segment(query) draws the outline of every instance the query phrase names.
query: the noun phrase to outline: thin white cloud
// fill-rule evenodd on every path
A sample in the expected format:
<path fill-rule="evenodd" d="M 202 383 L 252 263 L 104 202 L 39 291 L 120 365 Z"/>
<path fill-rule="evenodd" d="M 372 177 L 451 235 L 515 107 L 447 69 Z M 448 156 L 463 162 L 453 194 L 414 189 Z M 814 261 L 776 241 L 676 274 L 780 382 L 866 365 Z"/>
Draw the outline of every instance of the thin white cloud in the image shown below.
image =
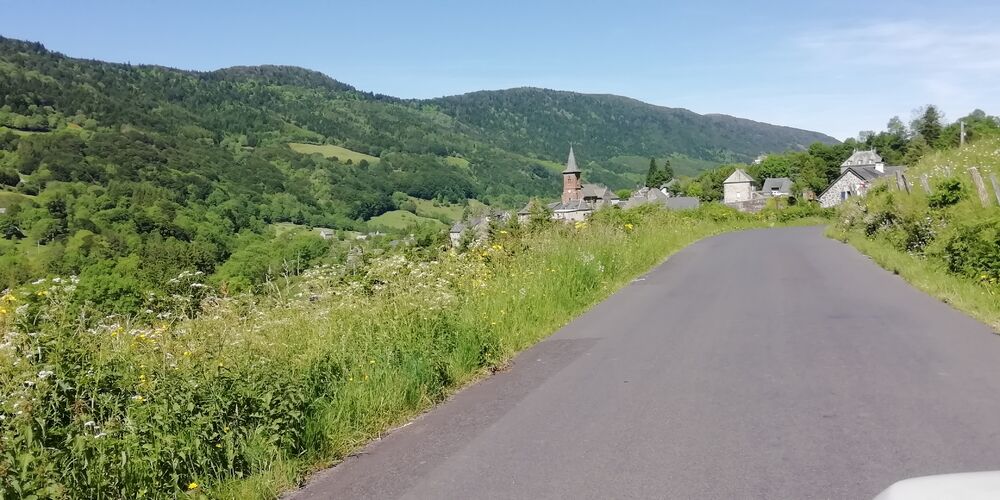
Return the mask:
<path fill-rule="evenodd" d="M 987 26 L 950 26 L 930 23 L 923 21 L 894 21 L 890 22 L 875 22 L 833 29 L 825 29 L 799 35 L 796 39 L 798 46 L 823 58 L 829 58 L 831 63 L 854 65 L 871 65 L 885 68 L 902 67 L 926 71 L 952 71 L 982 74 L 1000 70 L 1000 32 Z"/>

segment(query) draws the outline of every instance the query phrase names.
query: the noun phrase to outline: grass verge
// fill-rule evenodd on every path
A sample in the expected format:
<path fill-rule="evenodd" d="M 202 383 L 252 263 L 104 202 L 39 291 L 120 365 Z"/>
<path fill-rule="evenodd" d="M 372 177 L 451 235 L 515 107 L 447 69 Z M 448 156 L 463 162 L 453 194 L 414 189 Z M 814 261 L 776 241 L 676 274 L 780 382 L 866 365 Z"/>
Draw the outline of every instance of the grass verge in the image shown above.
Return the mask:
<path fill-rule="evenodd" d="M 937 264 L 933 260 L 902 251 L 883 241 L 870 239 L 858 234 L 831 227 L 827 232 L 828 236 L 853 246 L 883 268 L 900 276 L 915 287 L 972 316 L 992 327 L 995 332 L 1000 332 L 1000 298 L 990 290 L 966 278 L 949 273 L 943 264 Z"/>
<path fill-rule="evenodd" d="M 689 212 L 667 212 L 652 208 L 600 211 L 587 223 L 496 228 L 490 244 L 462 254 L 447 252 L 428 259 L 402 252 L 379 255 L 355 255 L 342 265 L 319 267 L 264 296 L 212 297 L 202 302 L 197 319 L 165 316 L 154 324 L 136 324 L 124 317 L 85 318 L 65 305 L 76 284 L 71 280 L 37 282 L 32 289 L 0 297 L 0 430 L 2 437 L 0 452 L 1 497 L 168 497 L 269 498 L 295 485 L 309 471 L 335 462 L 371 438 L 421 412 L 471 380 L 506 364 L 515 353 L 533 344 L 681 248 L 697 240 L 728 231 L 773 225 L 794 212 L 748 216 L 716 205 Z"/>

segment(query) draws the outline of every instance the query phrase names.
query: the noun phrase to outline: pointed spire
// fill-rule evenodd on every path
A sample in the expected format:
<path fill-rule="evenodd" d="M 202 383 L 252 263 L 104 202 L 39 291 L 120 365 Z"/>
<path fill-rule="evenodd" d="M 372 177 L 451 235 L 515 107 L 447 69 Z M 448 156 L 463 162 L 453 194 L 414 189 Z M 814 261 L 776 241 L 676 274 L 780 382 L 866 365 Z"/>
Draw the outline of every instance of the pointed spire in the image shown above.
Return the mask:
<path fill-rule="evenodd" d="M 572 145 L 571 144 L 568 158 L 565 169 L 563 170 L 562 174 L 573 173 L 579 173 L 580 171 L 577 165 Z"/>

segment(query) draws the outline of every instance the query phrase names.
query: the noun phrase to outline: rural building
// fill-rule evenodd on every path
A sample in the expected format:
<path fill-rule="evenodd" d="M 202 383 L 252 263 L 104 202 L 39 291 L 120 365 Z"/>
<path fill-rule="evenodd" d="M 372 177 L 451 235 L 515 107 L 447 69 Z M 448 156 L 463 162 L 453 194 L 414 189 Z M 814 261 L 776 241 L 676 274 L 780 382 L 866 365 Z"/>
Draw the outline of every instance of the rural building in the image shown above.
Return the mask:
<path fill-rule="evenodd" d="M 622 201 L 610 188 L 600 184 L 582 183 L 582 172 L 576 162 L 574 151 L 571 145 L 565 168 L 562 172 L 563 180 L 563 193 L 559 202 L 552 203 L 546 206 L 552 213 L 552 220 L 577 221 L 586 219 L 593 211 L 604 206 L 616 206 Z M 520 220 L 526 220 L 530 211 L 530 203 L 517 212 Z"/>
<path fill-rule="evenodd" d="M 793 183 L 788 177 L 782 177 L 778 178 L 766 178 L 761 190 L 761 195 L 770 197 L 781 196 L 791 196 Z"/>
<path fill-rule="evenodd" d="M 665 192 L 665 189 L 654 189 L 646 187 L 642 187 L 635 191 L 624 205 L 625 208 L 632 208 L 649 203 L 658 204 L 666 208 L 675 210 L 694 209 L 700 207 L 700 200 L 695 197 L 674 197 Z"/>
<path fill-rule="evenodd" d="M 753 195 L 753 185 L 754 179 L 741 169 L 736 169 L 724 182 L 724 197 L 723 202 L 727 204 L 744 202 L 752 200 Z"/>
<path fill-rule="evenodd" d="M 881 177 L 894 174 L 898 171 L 905 170 L 904 166 L 886 166 L 881 156 L 874 150 L 860 151 L 855 150 L 849 158 L 843 162 L 840 168 L 841 175 L 829 185 L 819 196 L 820 205 L 825 208 L 835 206 L 854 196 L 864 196 L 873 181 Z"/>
<path fill-rule="evenodd" d="M 320 236 L 325 240 L 330 240 L 335 238 L 336 234 L 334 230 L 330 229 L 321 229 L 319 232 Z"/>
<path fill-rule="evenodd" d="M 464 234 L 470 232 L 474 233 L 474 243 L 480 243 L 486 239 L 491 224 L 507 221 L 512 215 L 508 210 L 501 212 L 494 212 L 481 216 L 472 218 L 466 221 L 456 223 L 449 229 L 449 238 L 453 248 L 458 246 Z"/>

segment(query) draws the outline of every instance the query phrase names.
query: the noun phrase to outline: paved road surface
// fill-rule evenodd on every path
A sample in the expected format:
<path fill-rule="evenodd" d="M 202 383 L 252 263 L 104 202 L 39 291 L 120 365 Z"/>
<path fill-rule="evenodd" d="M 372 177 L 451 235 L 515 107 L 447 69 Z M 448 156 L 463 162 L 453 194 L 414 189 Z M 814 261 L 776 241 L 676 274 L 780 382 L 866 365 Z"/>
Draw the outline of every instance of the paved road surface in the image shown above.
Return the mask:
<path fill-rule="evenodd" d="M 327 498 L 479 499 L 484 498 L 869 499 L 897 479 L 929 474 L 1000 469 L 1000 339 L 990 329 L 911 287 L 842 243 L 826 239 L 819 228 L 790 228 L 726 234 L 693 245 L 516 359 L 511 369 L 463 391 L 455 398 L 334 468 L 320 474 L 293 496 L 296 500 Z"/>

